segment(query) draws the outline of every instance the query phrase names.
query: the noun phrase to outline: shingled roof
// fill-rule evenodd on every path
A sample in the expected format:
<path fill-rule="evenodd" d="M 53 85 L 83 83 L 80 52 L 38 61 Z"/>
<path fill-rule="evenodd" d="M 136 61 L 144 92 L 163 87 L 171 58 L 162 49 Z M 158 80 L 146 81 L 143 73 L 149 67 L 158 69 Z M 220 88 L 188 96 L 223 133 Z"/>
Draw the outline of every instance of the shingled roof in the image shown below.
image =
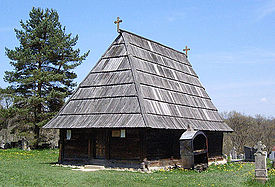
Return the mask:
<path fill-rule="evenodd" d="M 194 71 L 185 54 L 166 46 L 121 29 L 119 35 L 76 90 L 58 114 L 43 127 L 46 128 L 150 128 L 173 129 L 186 129 L 189 124 L 195 129 L 199 130 L 220 131 L 233 131 L 223 121 L 201 83 L 197 75 Z"/>

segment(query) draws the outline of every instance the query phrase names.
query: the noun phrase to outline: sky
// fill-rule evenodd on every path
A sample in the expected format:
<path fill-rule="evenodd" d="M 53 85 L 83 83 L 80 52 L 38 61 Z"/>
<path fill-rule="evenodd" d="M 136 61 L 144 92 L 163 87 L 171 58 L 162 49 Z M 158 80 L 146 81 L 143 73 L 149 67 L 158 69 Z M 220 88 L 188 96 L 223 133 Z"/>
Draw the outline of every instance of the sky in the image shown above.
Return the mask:
<path fill-rule="evenodd" d="M 19 21 L 29 19 L 29 13 L 33 7 L 48 8 L 53 8 L 59 13 L 61 25 L 66 26 L 66 32 L 79 35 L 78 43 L 76 47 L 80 49 L 82 54 L 91 49 L 90 56 L 75 70 L 78 75 L 77 83 L 81 82 L 115 38 L 117 34 L 114 22 L 118 15 L 122 20 L 121 28 L 181 51 L 187 44 L 191 49 L 188 53 L 188 58 L 213 102 L 220 112 L 236 111 L 248 115 L 260 114 L 269 117 L 275 117 L 275 0 L 171 0 L 167 1 L 157 0 L 117 0 L 113 1 L 73 0 L 0 0 L 0 87 L 4 88 L 9 85 L 3 80 L 4 72 L 12 70 L 5 52 L 5 47 L 12 49 L 19 45 L 14 33 L 13 28 L 20 29 Z"/>

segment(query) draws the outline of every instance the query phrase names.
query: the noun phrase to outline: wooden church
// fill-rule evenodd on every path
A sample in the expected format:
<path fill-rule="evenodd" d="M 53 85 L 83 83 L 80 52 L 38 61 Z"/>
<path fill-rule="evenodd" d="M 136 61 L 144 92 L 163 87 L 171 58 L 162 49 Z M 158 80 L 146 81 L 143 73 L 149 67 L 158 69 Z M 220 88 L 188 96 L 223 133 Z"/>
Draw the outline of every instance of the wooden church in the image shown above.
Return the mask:
<path fill-rule="evenodd" d="M 198 138 L 198 142 L 193 142 L 199 149 L 203 149 L 208 157 L 222 156 L 223 132 L 231 132 L 232 130 L 222 119 L 198 78 L 187 58 L 186 54 L 156 42 L 124 30 L 119 30 L 118 36 L 68 100 L 58 114 L 43 127 L 60 129 L 60 162 L 82 160 L 94 162 L 99 161 L 103 163 L 134 163 L 138 165 L 145 160 L 151 161 L 171 158 L 180 160 L 181 152 L 180 139 L 182 135 L 189 127 L 204 134 L 204 138 Z"/>

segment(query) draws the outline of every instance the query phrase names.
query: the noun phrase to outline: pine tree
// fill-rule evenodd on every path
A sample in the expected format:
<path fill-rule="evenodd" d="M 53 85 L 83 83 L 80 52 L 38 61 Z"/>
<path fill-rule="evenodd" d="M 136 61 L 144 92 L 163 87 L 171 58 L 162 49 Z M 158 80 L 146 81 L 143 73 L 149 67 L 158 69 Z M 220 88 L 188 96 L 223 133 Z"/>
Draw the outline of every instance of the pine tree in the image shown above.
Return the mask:
<path fill-rule="evenodd" d="M 78 34 L 74 37 L 70 34 L 66 34 L 66 31 L 59 21 L 59 15 L 55 10 L 49 9 L 33 8 L 29 14 L 30 17 L 26 22 L 20 21 L 21 30 L 15 29 L 16 36 L 19 41 L 20 45 L 13 50 L 6 48 L 6 54 L 11 61 L 10 63 L 14 68 L 11 72 L 6 70 L 4 80 L 11 84 L 6 90 L 14 96 L 14 101 L 13 106 L 21 110 L 21 115 L 25 115 L 26 123 L 30 126 L 34 133 L 37 147 L 39 140 L 39 132 L 41 127 L 52 117 L 57 113 L 64 103 L 65 98 L 71 94 L 76 84 L 73 80 L 78 76 L 72 71 L 88 57 L 89 51 L 80 56 L 80 50 L 72 48 L 77 44 L 78 38 Z"/>

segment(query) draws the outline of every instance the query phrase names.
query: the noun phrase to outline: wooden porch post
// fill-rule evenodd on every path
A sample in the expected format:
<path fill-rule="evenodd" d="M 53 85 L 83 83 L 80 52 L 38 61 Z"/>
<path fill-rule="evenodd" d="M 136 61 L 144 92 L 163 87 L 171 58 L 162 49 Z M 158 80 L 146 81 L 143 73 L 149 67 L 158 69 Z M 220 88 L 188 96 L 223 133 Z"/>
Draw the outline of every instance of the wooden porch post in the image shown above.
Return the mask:
<path fill-rule="evenodd" d="M 64 130 L 62 129 L 60 129 L 60 133 L 59 148 L 59 155 L 58 162 L 61 163 L 63 162 L 64 154 Z"/>
<path fill-rule="evenodd" d="M 106 131 L 106 142 L 105 146 L 106 144 L 105 150 L 106 148 L 105 154 L 105 158 L 109 160 L 110 158 L 110 132 L 111 132 L 108 128 Z"/>
<path fill-rule="evenodd" d="M 89 135 L 88 138 L 88 159 L 91 159 L 91 139 Z"/>
<path fill-rule="evenodd" d="M 62 143 L 60 141 L 59 146 L 59 155 L 58 162 L 61 163 L 62 163 Z"/>
<path fill-rule="evenodd" d="M 145 157 L 146 159 L 146 152 L 145 141 L 146 133 L 146 129 L 141 129 L 139 130 L 140 138 L 140 160 L 143 161 L 144 159 Z"/>

